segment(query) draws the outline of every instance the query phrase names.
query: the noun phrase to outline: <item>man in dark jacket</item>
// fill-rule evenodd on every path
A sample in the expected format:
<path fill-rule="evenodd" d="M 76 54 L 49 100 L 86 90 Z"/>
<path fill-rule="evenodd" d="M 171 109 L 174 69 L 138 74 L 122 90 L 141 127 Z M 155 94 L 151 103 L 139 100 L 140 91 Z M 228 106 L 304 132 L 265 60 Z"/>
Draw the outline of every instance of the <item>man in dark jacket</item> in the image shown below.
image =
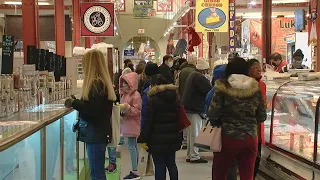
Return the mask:
<path fill-rule="evenodd" d="M 182 98 L 185 87 L 185 84 L 187 79 L 190 74 L 196 70 L 196 66 L 197 60 L 196 56 L 189 56 L 187 61 L 188 63 L 181 71 L 179 75 L 178 82 L 179 86 L 178 87 L 179 97 Z M 188 135 L 187 130 L 184 130 L 183 133 L 183 144 L 182 149 L 187 149 L 187 139 Z"/>
<path fill-rule="evenodd" d="M 165 55 L 163 58 L 163 62 L 160 66 L 159 69 L 159 73 L 171 84 L 175 83 L 174 82 L 173 73 L 172 75 L 171 69 L 173 66 L 173 60 L 172 56 L 168 55 Z"/>
<path fill-rule="evenodd" d="M 210 82 L 204 75 L 210 67 L 208 63 L 204 60 L 200 60 L 196 66 L 197 70 L 191 73 L 187 79 L 185 86 L 184 92 L 182 98 L 181 104 L 184 105 L 185 111 L 186 109 L 188 119 L 191 121 L 191 125 L 188 129 L 187 155 L 186 161 L 193 163 L 207 163 L 208 161 L 201 158 L 200 157 L 198 148 L 194 146 L 195 140 L 199 133 L 202 127 L 204 114 L 205 110 L 205 98 L 207 94 L 211 89 L 211 85 Z"/>
<path fill-rule="evenodd" d="M 197 58 L 195 56 L 191 56 L 189 57 L 188 58 L 188 63 L 186 67 L 182 69 L 179 75 L 179 85 L 178 89 L 180 97 L 184 96 L 183 95 L 184 90 L 186 81 L 188 77 L 192 72 L 196 70 L 196 68 Z"/>

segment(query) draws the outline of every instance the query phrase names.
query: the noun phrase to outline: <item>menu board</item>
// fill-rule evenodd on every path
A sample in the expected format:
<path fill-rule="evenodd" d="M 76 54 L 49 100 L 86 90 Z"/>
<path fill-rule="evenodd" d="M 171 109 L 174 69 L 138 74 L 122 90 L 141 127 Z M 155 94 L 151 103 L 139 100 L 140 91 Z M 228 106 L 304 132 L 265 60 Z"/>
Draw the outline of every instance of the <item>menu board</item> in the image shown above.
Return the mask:
<path fill-rule="evenodd" d="M 66 57 L 63 56 L 62 62 L 61 75 L 62 76 L 66 76 Z"/>
<path fill-rule="evenodd" d="M 36 70 L 41 70 L 41 65 L 42 51 L 41 49 L 37 49 L 37 53 L 36 60 L 37 58 L 36 65 Z"/>
<path fill-rule="evenodd" d="M 48 69 L 46 69 L 50 72 L 54 72 L 54 58 L 55 60 L 54 56 L 55 57 L 53 52 L 49 52 L 48 55 L 49 61 L 48 65 Z"/>
<path fill-rule="evenodd" d="M 63 56 L 57 55 L 56 54 L 55 65 L 55 72 L 54 70 L 55 79 L 56 83 L 58 81 L 60 81 L 61 73 L 62 64 L 63 60 Z"/>
<path fill-rule="evenodd" d="M 37 50 L 36 46 L 29 46 L 28 44 L 27 49 L 27 64 L 36 64 L 37 58 L 36 59 L 37 55 Z"/>
<path fill-rule="evenodd" d="M 13 36 L 3 35 L 2 50 L 2 59 L 1 74 L 12 74 L 13 72 L 13 63 L 14 45 L 14 38 Z"/>

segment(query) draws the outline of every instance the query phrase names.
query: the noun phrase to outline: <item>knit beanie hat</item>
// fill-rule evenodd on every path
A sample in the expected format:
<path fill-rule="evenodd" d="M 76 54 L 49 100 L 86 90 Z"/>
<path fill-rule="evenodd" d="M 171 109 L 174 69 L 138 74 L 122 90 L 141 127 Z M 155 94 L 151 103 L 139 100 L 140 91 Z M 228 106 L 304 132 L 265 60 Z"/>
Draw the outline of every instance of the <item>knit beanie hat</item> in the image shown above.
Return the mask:
<path fill-rule="evenodd" d="M 293 57 L 293 58 L 298 56 L 302 58 L 303 59 L 304 59 L 304 55 L 301 49 L 298 49 L 294 52 Z"/>
<path fill-rule="evenodd" d="M 196 66 L 196 69 L 199 70 L 206 70 L 210 68 L 209 63 L 208 64 L 205 60 L 201 59 L 202 60 L 199 60 Z"/>
<path fill-rule="evenodd" d="M 145 68 L 145 72 L 146 76 L 152 76 L 158 74 L 159 74 L 159 69 L 156 63 L 150 63 L 152 64 L 147 64 Z"/>
<path fill-rule="evenodd" d="M 124 75 L 132 72 L 133 71 L 129 68 L 125 68 L 122 72 L 122 75 Z"/>

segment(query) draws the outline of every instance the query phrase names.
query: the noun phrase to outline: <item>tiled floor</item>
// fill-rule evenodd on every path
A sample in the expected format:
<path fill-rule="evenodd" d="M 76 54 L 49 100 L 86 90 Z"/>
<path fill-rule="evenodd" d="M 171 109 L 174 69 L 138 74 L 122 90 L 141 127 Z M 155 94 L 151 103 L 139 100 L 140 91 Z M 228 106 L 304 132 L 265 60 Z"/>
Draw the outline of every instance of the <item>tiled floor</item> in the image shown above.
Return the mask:
<path fill-rule="evenodd" d="M 211 161 L 207 164 L 191 164 L 186 162 L 185 159 L 186 151 L 182 150 L 177 152 L 177 157 L 176 159 L 178 167 L 179 173 L 179 179 L 184 180 L 202 180 L 211 179 L 211 173 L 212 157 L 211 153 L 203 153 L 205 159 L 207 159 Z M 131 162 L 127 146 L 122 147 L 121 162 L 121 177 L 123 177 L 128 174 L 131 169 Z M 147 180 L 154 180 L 154 176 L 148 176 L 150 177 L 144 177 L 140 179 Z M 169 177 L 166 178 L 169 179 Z"/>
<path fill-rule="evenodd" d="M 179 180 L 211 180 L 211 175 L 212 157 L 212 153 L 202 153 L 202 157 L 210 161 L 209 162 L 208 164 L 191 164 L 186 162 L 185 160 L 186 150 L 182 150 L 177 152 L 177 156 L 176 160 L 179 172 Z M 128 174 L 131 169 L 131 162 L 127 146 L 123 146 L 122 148 L 121 159 L 121 178 Z M 140 179 L 147 180 L 154 180 L 154 176 L 148 176 L 150 177 L 144 177 Z M 265 178 L 257 177 L 256 180 L 262 180 Z M 167 174 L 167 179 L 169 179 L 168 175 Z"/>

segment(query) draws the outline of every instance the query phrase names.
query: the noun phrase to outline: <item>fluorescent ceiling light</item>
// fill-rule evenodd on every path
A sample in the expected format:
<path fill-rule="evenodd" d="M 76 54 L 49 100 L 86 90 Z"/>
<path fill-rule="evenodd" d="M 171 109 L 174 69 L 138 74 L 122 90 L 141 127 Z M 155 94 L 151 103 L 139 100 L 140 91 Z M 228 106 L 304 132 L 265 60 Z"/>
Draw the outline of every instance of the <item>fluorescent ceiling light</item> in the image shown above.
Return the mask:
<path fill-rule="evenodd" d="M 258 3 L 254 0 L 252 0 L 249 4 L 254 6 L 255 5 Z"/>
<path fill-rule="evenodd" d="M 5 1 L 4 4 L 9 5 L 22 5 L 22 2 L 14 1 Z M 48 2 L 38 2 L 38 5 L 50 5 L 50 3 Z"/>

